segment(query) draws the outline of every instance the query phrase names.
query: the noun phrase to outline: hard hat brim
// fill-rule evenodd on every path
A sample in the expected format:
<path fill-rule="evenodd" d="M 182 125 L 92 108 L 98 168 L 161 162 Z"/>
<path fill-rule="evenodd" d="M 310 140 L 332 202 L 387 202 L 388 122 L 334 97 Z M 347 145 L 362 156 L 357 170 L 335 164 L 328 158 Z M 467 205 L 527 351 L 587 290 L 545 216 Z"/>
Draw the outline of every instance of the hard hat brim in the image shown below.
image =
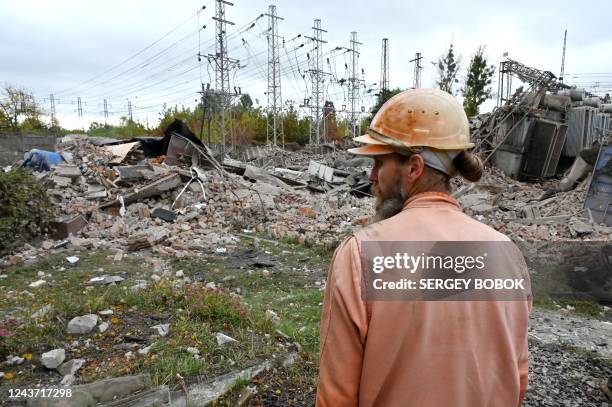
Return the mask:
<path fill-rule="evenodd" d="M 348 152 L 352 154 L 359 155 L 373 156 L 380 155 L 395 153 L 395 149 L 391 146 L 382 144 L 372 144 L 356 148 L 348 149 Z"/>
<path fill-rule="evenodd" d="M 354 141 L 366 144 L 379 145 L 385 145 L 387 144 L 374 138 L 368 134 L 363 135 L 352 139 Z"/>

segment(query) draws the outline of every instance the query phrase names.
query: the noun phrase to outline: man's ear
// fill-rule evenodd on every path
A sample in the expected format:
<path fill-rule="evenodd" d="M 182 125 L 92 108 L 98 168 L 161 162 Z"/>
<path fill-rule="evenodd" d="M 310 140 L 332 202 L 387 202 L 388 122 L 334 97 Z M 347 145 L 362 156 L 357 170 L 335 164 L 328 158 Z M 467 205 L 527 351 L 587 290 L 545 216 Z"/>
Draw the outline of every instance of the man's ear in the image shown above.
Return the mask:
<path fill-rule="evenodd" d="M 423 175 L 425 164 L 423 159 L 420 154 L 413 154 L 406 160 L 404 162 L 402 166 L 402 174 L 405 179 L 414 182 Z"/>

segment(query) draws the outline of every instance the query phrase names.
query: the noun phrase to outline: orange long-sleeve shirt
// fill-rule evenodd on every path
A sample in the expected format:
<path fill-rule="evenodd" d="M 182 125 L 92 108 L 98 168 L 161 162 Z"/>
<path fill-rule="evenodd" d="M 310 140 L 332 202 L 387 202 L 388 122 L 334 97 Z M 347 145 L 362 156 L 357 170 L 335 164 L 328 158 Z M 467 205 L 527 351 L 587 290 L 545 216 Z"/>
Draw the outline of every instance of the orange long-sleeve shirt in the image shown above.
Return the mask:
<path fill-rule="evenodd" d="M 322 314 L 320 352 L 320 373 L 316 404 L 320 407 L 367 406 L 410 406 L 499 407 L 520 405 L 526 391 L 528 364 L 527 329 L 532 301 L 363 301 L 361 296 L 362 278 L 360 253 L 361 243 L 368 241 L 510 241 L 506 236 L 464 214 L 453 197 L 438 193 L 423 193 L 410 198 L 398 215 L 367 227 L 344 241 L 335 252 L 329 272 Z M 517 267 L 517 273 L 528 277 L 525 261 L 519 253 L 511 267 Z"/>

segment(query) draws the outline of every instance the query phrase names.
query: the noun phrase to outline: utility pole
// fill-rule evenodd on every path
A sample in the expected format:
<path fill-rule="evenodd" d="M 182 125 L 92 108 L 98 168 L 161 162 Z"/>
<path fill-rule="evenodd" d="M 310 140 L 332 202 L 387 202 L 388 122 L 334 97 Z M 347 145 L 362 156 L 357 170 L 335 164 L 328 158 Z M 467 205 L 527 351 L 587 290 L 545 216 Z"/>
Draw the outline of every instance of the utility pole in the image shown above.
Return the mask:
<path fill-rule="evenodd" d="M 238 67 L 239 60 L 227 57 L 227 24 L 234 25 L 234 23 L 225 19 L 225 5 L 233 6 L 234 4 L 225 0 L 216 0 L 216 16 L 212 19 L 216 21 L 216 45 L 215 54 L 209 54 L 205 56 L 209 61 L 214 62 L 215 74 L 215 95 L 214 99 L 218 106 L 218 114 L 214 115 L 215 123 L 215 130 L 221 134 L 222 149 L 225 150 L 226 138 L 231 135 L 231 115 L 226 113 L 231 103 L 231 98 L 237 96 L 238 92 L 231 93 L 230 82 L 230 71 Z M 199 53 L 198 56 L 204 56 Z"/>
<path fill-rule="evenodd" d="M 324 73 L 322 70 L 322 44 L 328 43 L 322 39 L 322 34 L 328 31 L 321 29 L 321 19 L 315 19 L 314 24 L 312 28 L 314 32 L 312 37 L 304 36 L 313 42 L 312 55 L 313 62 L 311 63 L 312 69 L 308 70 L 311 76 L 312 85 L 311 88 L 311 97 L 309 102 L 311 110 L 311 119 L 310 144 L 319 144 L 320 140 L 320 132 L 324 100 Z"/>
<path fill-rule="evenodd" d="M 77 110 L 79 118 L 80 119 L 82 119 L 83 113 L 81 98 L 79 96 L 77 99 Z"/>
<path fill-rule="evenodd" d="M 565 29 L 563 45 L 562 59 L 560 73 L 559 80 L 562 84 L 564 80 L 564 69 L 565 63 L 566 49 L 567 29 Z"/>
<path fill-rule="evenodd" d="M 108 106 L 107 99 L 104 99 L 103 103 L 104 113 L 105 125 L 107 125 L 107 120 L 109 115 L 108 112 Z"/>
<path fill-rule="evenodd" d="M 384 97 L 389 91 L 389 62 L 388 43 L 388 39 L 383 37 L 382 43 L 381 66 L 381 79 L 380 81 L 381 97 L 385 98 Z"/>
<path fill-rule="evenodd" d="M 51 127 L 55 127 L 56 119 L 56 114 L 55 103 L 54 94 L 50 94 L 50 105 L 51 123 Z"/>
<path fill-rule="evenodd" d="M 131 123 L 133 121 L 132 106 L 131 102 L 132 101 L 128 100 L 128 118 Z"/>
<path fill-rule="evenodd" d="M 267 40 L 268 42 L 268 81 L 267 100 L 268 104 L 267 127 L 266 141 L 270 143 L 270 136 L 272 136 L 273 144 L 277 146 L 277 136 L 282 134 L 282 119 L 278 113 L 282 108 L 281 85 L 279 46 L 279 40 L 277 20 L 285 20 L 277 15 L 276 5 L 270 5 L 267 15 L 269 19 Z M 284 147 L 284 136 L 282 136 L 282 146 Z"/>
<path fill-rule="evenodd" d="M 351 32 L 350 48 L 351 56 L 351 62 L 349 72 L 350 70 L 348 81 L 349 91 L 350 117 L 350 121 L 353 137 L 358 136 L 358 120 L 360 115 L 356 110 L 356 105 L 358 101 L 358 93 L 360 84 L 360 80 L 358 76 L 358 58 L 359 54 L 358 50 L 358 46 L 363 44 L 357 41 L 357 32 Z"/>
<path fill-rule="evenodd" d="M 422 68 L 421 63 L 422 57 L 421 53 L 417 52 L 414 59 L 409 61 L 409 62 L 413 62 L 415 63 L 414 70 L 414 74 L 413 79 L 414 77 L 413 87 L 416 89 L 421 87 L 421 72 Z"/>
<path fill-rule="evenodd" d="M 210 83 L 207 84 L 206 88 L 205 90 L 204 85 L 202 82 L 201 87 L 202 89 L 199 93 L 201 94 L 202 112 L 202 120 L 200 132 L 200 140 L 202 140 L 204 127 L 204 123 L 207 122 L 207 142 L 210 146 L 211 140 L 211 119 L 212 113 Z"/>

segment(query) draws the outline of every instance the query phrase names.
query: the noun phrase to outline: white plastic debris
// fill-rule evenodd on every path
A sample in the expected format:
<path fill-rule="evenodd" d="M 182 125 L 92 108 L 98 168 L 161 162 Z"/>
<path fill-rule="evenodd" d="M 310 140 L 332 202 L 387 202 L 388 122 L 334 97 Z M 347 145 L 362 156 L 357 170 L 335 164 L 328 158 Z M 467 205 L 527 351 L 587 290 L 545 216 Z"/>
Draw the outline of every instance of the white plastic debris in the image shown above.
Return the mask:
<path fill-rule="evenodd" d="M 79 257 L 75 256 L 70 256 L 65 259 L 71 264 L 75 264 L 80 260 Z"/>
<path fill-rule="evenodd" d="M 222 254 L 227 252 L 227 248 L 223 247 L 220 247 L 215 250 L 217 254 Z"/>
<path fill-rule="evenodd" d="M 31 288 L 38 288 L 46 284 L 46 281 L 41 279 L 29 284 L 28 286 Z"/>

